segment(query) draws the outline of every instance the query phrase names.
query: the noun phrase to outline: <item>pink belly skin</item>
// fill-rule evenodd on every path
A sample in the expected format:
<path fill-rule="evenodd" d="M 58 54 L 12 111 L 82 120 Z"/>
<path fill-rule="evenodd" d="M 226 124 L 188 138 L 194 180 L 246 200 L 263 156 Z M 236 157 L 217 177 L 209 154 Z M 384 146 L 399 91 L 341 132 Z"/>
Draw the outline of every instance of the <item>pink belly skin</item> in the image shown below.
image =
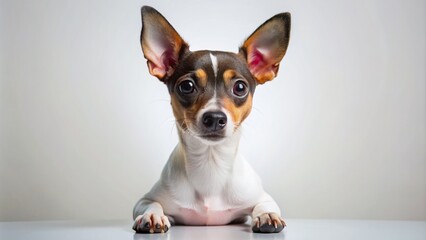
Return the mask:
<path fill-rule="evenodd" d="M 174 216 L 178 224 L 191 225 L 224 225 L 228 224 L 234 220 L 241 217 L 246 216 L 241 209 L 231 209 L 220 211 L 210 210 L 206 208 L 201 211 L 185 208 L 181 208 L 178 215 Z"/>

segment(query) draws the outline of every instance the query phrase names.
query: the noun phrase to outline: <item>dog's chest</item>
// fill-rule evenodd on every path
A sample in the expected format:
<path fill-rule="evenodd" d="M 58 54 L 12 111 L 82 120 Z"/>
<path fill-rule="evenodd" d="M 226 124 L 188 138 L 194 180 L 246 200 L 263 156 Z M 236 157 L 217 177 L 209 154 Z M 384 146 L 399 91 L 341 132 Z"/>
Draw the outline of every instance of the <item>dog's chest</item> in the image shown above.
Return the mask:
<path fill-rule="evenodd" d="M 203 146 L 197 145 L 199 140 L 188 138 L 186 144 L 192 147 L 181 156 L 184 160 L 184 181 L 180 184 L 174 183 L 175 208 L 169 211 L 175 219 L 177 223 L 189 225 L 222 225 L 227 224 L 250 213 L 247 207 L 246 201 L 241 201 L 241 196 L 235 197 L 238 192 L 234 183 L 235 175 L 235 163 L 242 161 L 236 152 L 238 141 L 231 139 L 224 144 L 215 146 Z"/>
<path fill-rule="evenodd" d="M 233 173 L 232 170 L 235 159 L 235 153 L 228 147 L 209 147 L 198 152 L 188 153 L 186 165 L 186 174 L 191 186 L 199 193 L 204 196 L 215 195 L 220 194 L 226 187 L 226 185 L 231 178 Z M 214 200 L 208 197 L 203 198 L 203 202 L 208 205 L 218 205 L 218 199 Z"/>
<path fill-rule="evenodd" d="M 204 198 L 198 196 L 194 206 L 190 207 L 183 207 L 179 208 L 179 213 L 178 220 L 184 224 L 191 225 L 222 225 L 227 224 L 231 222 L 237 218 L 244 216 L 246 214 L 244 208 L 232 206 L 220 197 L 210 197 Z"/>

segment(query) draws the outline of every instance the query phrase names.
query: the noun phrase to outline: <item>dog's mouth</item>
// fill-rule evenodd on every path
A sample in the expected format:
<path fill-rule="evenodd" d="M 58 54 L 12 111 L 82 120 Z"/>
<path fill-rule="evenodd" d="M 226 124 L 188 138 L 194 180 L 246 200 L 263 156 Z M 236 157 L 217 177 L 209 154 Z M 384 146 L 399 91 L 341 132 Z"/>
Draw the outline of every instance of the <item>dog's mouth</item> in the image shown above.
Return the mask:
<path fill-rule="evenodd" d="M 186 130 L 184 128 L 184 132 L 188 131 L 187 132 L 194 137 L 207 144 L 215 144 L 220 143 L 220 142 L 228 137 L 225 130 L 215 131 L 211 132 L 200 129 L 195 125 L 192 125 L 188 124 Z"/>
<path fill-rule="evenodd" d="M 200 135 L 200 137 L 206 140 L 215 142 L 218 141 L 219 141 L 225 138 L 226 136 L 224 134 L 220 133 L 206 133 L 208 134 L 204 134 Z"/>

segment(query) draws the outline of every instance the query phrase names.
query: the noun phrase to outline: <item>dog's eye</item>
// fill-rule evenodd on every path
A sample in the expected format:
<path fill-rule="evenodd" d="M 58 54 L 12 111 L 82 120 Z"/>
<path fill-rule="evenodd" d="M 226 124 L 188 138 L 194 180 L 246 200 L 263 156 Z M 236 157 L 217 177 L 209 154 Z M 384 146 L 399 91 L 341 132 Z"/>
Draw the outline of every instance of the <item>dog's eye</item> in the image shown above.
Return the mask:
<path fill-rule="evenodd" d="M 186 81 L 182 81 L 178 86 L 178 90 L 179 88 L 180 93 L 185 94 L 189 94 L 193 93 L 195 89 L 195 85 L 193 81 L 189 80 L 184 80 Z"/>
<path fill-rule="evenodd" d="M 238 80 L 240 81 L 236 81 L 233 87 L 232 91 L 235 96 L 239 98 L 243 98 L 243 97 L 247 96 L 248 92 L 248 88 L 246 83 L 244 81 Z"/>

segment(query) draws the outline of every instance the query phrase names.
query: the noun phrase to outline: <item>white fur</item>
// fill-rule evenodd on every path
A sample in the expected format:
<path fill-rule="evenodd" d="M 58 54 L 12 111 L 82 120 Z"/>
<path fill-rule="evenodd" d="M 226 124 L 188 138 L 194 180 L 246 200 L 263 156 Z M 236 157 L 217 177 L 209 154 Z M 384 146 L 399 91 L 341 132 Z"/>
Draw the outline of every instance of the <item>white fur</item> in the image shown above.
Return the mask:
<path fill-rule="evenodd" d="M 210 52 L 210 57 L 212 64 L 212 66 L 215 78 L 217 78 L 218 68 L 218 64 L 216 56 L 215 56 L 211 53 Z"/>
<path fill-rule="evenodd" d="M 179 130 L 180 141 L 172 153 L 163 171 L 160 179 L 154 186 L 136 205 L 134 209 L 134 219 L 140 218 L 145 214 L 152 214 L 160 216 L 167 215 L 170 220 L 180 224 L 201 225 L 222 225 L 245 216 L 259 217 L 262 213 L 273 212 L 280 214 L 280 210 L 272 198 L 263 190 L 260 179 L 249 164 L 237 151 L 242 129 L 238 129 L 219 144 L 211 145 L 194 136 L 188 131 L 184 132 Z"/>

